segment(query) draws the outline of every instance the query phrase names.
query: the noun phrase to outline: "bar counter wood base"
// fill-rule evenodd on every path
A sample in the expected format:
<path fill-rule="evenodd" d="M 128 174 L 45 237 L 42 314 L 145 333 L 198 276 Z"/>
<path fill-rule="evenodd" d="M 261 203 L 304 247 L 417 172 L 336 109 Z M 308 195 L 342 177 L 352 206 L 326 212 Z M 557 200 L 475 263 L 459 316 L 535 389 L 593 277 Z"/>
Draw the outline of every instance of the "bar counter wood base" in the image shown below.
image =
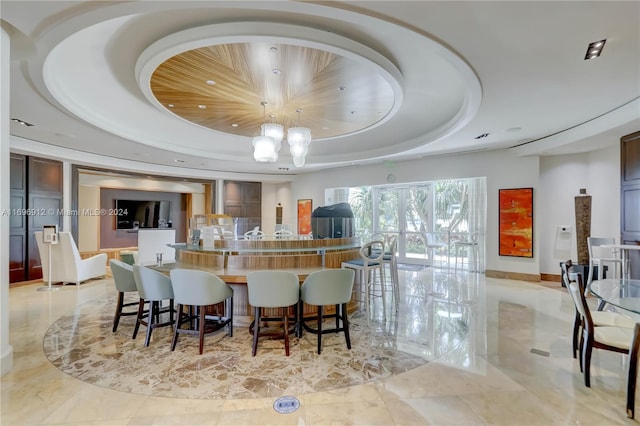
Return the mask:
<path fill-rule="evenodd" d="M 301 285 L 310 273 L 331 268 L 340 268 L 343 261 L 359 258 L 359 238 L 348 238 L 313 240 L 214 240 L 215 246 L 211 248 L 187 245 L 170 245 L 176 249 L 176 262 L 153 268 L 166 273 L 174 268 L 198 269 L 210 272 L 217 275 L 234 289 L 233 303 L 234 325 L 249 325 L 253 320 L 253 308 L 248 301 L 246 278 L 250 272 L 267 269 L 276 270 L 287 270 L 298 275 Z M 317 317 L 317 307 L 304 304 L 303 317 Z M 347 305 L 348 312 L 352 313 L 357 309 L 359 297 L 352 297 L 352 301 Z M 278 315 L 275 307 L 271 313 L 269 308 L 264 310 L 265 316 Z M 324 308 L 327 313 L 333 313 L 334 306 Z"/>

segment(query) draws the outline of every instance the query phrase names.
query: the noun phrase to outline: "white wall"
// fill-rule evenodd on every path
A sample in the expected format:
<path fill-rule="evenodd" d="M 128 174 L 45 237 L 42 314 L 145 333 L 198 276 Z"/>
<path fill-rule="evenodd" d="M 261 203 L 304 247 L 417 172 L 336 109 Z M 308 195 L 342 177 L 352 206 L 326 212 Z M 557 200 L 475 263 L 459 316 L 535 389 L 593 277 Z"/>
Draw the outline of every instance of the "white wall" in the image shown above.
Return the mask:
<path fill-rule="evenodd" d="M 619 241 L 620 231 L 620 154 L 618 144 L 590 153 L 542 157 L 540 163 L 540 197 L 538 207 L 533 211 L 540 219 L 541 230 L 538 234 L 540 238 L 540 273 L 559 274 L 559 262 L 570 259 L 577 261 L 577 246 L 575 228 L 575 197 L 581 188 L 586 188 L 588 194 L 592 196 L 591 236 L 615 236 Z M 564 242 L 556 240 L 557 227 L 561 225 L 571 226 L 570 245 L 569 253 L 563 250 Z"/>
<path fill-rule="evenodd" d="M 487 224 L 486 247 L 486 270 L 492 270 L 533 274 L 539 274 L 540 244 L 540 232 L 539 217 L 536 213 L 539 209 L 541 197 L 539 186 L 539 157 L 518 157 L 506 150 L 490 152 L 425 158 L 392 164 L 387 163 L 369 166 L 354 166 L 315 173 L 300 175 L 296 181 L 292 183 L 292 199 L 312 198 L 314 207 L 324 205 L 324 188 L 376 185 L 385 185 L 387 174 L 394 173 L 397 183 L 476 177 L 487 177 Z M 498 256 L 498 188 L 534 187 L 534 259 Z"/>
<path fill-rule="evenodd" d="M 80 252 L 89 251 L 96 251 L 99 249 L 100 231 L 100 216 L 96 215 L 78 215 L 78 249 Z M 78 201 L 79 211 L 100 210 L 100 188 L 97 186 L 90 186 L 80 185 L 78 188 Z"/>
<path fill-rule="evenodd" d="M 312 198 L 314 207 L 324 206 L 324 189 L 328 188 L 385 184 L 387 175 L 392 172 L 397 178 L 397 183 L 486 176 L 488 194 L 486 268 L 492 270 L 536 274 L 540 273 L 559 274 L 558 264 L 563 258 L 554 257 L 555 230 L 557 225 L 570 225 L 575 233 L 573 198 L 580 188 L 587 188 L 588 193 L 593 196 L 592 221 L 592 235 L 610 235 L 619 238 L 620 220 L 619 147 L 617 143 L 608 148 L 590 153 L 563 156 L 535 157 L 518 157 L 506 150 L 460 155 L 434 157 L 395 163 L 382 163 L 370 166 L 354 166 L 313 173 L 297 175 L 295 182 L 279 183 L 263 182 L 263 214 L 268 222 L 264 222 L 265 229 L 273 229 L 275 222 L 275 206 L 281 202 L 283 206 L 283 223 L 290 223 L 295 231 L 297 227 L 297 199 Z M 534 187 L 534 259 L 498 257 L 497 216 L 497 197 L 499 188 Z M 576 259 L 575 236 L 573 232 L 572 237 L 571 258 Z M 139 183 L 126 182 L 125 187 L 138 187 Z M 166 191 L 166 181 L 159 188 Z M 114 181 L 104 186 L 114 187 Z M 177 192 L 189 192 L 185 187 Z M 80 182 L 91 185 L 96 182 Z"/>
<path fill-rule="evenodd" d="M 290 215 L 291 204 L 293 203 L 291 196 L 291 187 L 289 182 L 285 183 L 262 183 L 262 230 L 267 234 L 271 234 L 275 231 L 276 219 L 276 207 L 279 202 L 283 208 L 283 224 L 290 224 L 294 233 L 296 229 L 295 215 L 292 219 Z"/>

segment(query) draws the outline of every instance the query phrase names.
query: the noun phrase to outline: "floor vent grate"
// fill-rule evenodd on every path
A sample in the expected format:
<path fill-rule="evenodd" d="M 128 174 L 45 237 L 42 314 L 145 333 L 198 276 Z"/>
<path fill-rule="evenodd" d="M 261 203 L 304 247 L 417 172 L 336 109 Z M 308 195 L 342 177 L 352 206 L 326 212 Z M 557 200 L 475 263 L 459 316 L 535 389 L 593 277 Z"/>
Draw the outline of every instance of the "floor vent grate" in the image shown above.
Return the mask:
<path fill-rule="evenodd" d="M 550 357 L 550 353 L 549 352 L 533 348 L 531 350 L 530 348 L 530 353 L 546 357 Z"/>
<path fill-rule="evenodd" d="M 291 396 L 284 396 L 279 398 L 274 402 L 273 407 L 276 412 L 283 414 L 291 413 L 295 411 L 299 408 L 300 404 L 299 400 L 295 397 Z"/>

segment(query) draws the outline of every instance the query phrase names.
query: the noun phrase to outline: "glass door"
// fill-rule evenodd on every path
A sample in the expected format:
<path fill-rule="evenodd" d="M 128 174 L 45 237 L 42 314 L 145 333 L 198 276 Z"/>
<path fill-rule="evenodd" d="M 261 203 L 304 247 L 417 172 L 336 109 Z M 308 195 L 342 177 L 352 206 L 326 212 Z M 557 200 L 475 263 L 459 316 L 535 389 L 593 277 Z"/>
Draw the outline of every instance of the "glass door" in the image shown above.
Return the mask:
<path fill-rule="evenodd" d="M 406 263 L 423 264 L 425 259 L 424 233 L 432 221 L 430 212 L 434 203 L 430 183 L 416 186 L 382 186 L 373 188 L 373 234 L 398 235 L 398 242 L 399 262 Z"/>
<path fill-rule="evenodd" d="M 426 233 L 433 229 L 434 224 L 433 209 L 434 202 L 433 185 L 429 184 L 422 184 L 420 185 L 413 185 L 407 188 L 404 195 L 405 204 L 403 209 L 404 223 L 404 244 L 403 251 L 399 259 L 402 263 L 419 264 L 424 264 L 426 260 Z"/>
<path fill-rule="evenodd" d="M 409 183 L 405 184 L 327 190 L 328 200 L 332 200 L 336 190 L 344 191 L 353 210 L 358 236 L 364 241 L 370 240 L 372 236 L 398 235 L 399 263 L 424 264 L 442 267 L 456 267 L 460 263 L 462 268 L 483 271 L 485 254 L 484 237 L 486 226 L 486 178 L 469 178 L 464 179 Z"/>

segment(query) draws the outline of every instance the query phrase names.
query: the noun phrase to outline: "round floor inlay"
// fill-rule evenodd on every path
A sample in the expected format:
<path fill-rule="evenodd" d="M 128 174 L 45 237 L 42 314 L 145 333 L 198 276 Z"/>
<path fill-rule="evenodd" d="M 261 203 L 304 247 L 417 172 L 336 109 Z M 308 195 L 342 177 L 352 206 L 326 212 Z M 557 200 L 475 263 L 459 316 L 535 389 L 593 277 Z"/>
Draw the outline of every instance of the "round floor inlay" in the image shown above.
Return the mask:
<path fill-rule="evenodd" d="M 317 355 L 317 336 L 308 332 L 298 339 L 292 336 L 290 340 L 290 356 L 286 357 L 282 340 L 260 339 L 256 357 L 251 356 L 252 338 L 246 327 L 235 327 L 233 337 L 228 337 L 224 329 L 205 337 L 204 354 L 198 355 L 198 339 L 190 336 L 181 336 L 174 352 L 169 349 L 173 331 L 168 327 L 154 329 L 150 346 L 144 347 L 146 329 L 142 326 L 136 339 L 131 338 L 136 317 L 123 317 L 116 332 L 111 332 L 115 302 L 115 295 L 113 299 L 96 300 L 79 305 L 74 313 L 62 317 L 53 323 L 45 335 L 43 345 L 45 356 L 58 368 L 77 379 L 99 386 L 125 392 L 147 395 L 199 399 L 239 399 L 295 395 L 341 388 L 379 380 L 427 364 L 427 359 L 399 350 L 398 338 L 388 329 L 375 322 L 369 323 L 357 313 L 351 318 L 350 336 L 353 349 L 347 350 L 343 333 L 323 335 L 322 353 Z"/>

